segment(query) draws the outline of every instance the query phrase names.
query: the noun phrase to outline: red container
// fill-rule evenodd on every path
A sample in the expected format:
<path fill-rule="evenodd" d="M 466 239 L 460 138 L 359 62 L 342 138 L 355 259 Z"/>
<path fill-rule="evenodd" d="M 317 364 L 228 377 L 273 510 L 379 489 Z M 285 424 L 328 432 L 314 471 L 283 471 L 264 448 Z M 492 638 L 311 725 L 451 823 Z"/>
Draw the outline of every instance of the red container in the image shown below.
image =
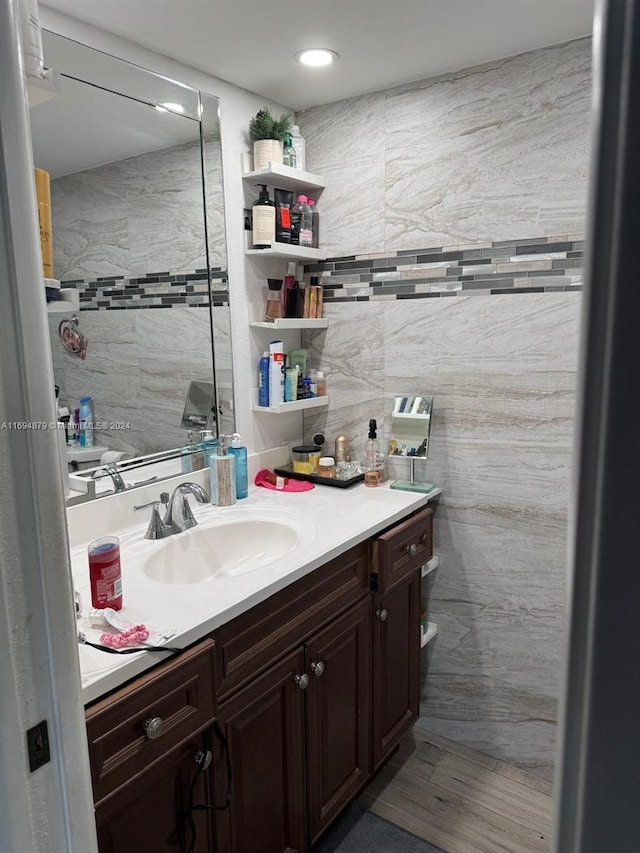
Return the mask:
<path fill-rule="evenodd" d="M 92 607 L 102 609 L 109 607 L 119 611 L 122 607 L 122 587 L 119 539 L 115 536 L 98 539 L 90 543 L 88 547 L 88 553 Z"/>

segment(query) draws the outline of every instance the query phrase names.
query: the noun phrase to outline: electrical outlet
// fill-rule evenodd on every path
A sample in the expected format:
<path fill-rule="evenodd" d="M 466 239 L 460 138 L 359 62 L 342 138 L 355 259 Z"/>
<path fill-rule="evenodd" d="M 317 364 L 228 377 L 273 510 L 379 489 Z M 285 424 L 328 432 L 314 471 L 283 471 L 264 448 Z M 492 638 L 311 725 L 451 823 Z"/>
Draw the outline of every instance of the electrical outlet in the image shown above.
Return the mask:
<path fill-rule="evenodd" d="M 30 771 L 33 772 L 50 761 L 50 753 L 47 722 L 44 719 L 42 722 L 27 730 L 27 743 Z"/>

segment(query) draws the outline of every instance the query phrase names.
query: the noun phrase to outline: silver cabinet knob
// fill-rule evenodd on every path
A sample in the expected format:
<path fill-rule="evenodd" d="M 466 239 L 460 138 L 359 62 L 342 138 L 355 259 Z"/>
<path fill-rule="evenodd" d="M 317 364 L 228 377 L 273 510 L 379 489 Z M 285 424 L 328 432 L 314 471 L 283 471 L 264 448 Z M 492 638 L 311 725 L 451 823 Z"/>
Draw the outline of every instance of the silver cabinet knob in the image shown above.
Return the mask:
<path fill-rule="evenodd" d="M 153 717 L 145 720 L 143 726 L 146 738 L 152 740 L 159 738 L 163 730 L 163 720 L 159 717 Z"/>
<path fill-rule="evenodd" d="M 306 689 L 309 683 L 309 677 L 305 672 L 304 674 L 295 676 L 295 682 L 301 690 Z"/>
<path fill-rule="evenodd" d="M 410 556 L 415 556 L 417 552 L 417 546 L 414 542 L 410 545 L 406 545 L 404 551 Z"/>
<path fill-rule="evenodd" d="M 324 673 L 325 667 L 324 662 L 320 661 L 318 663 L 314 662 L 310 664 L 311 669 L 316 677 L 320 677 Z"/>
<path fill-rule="evenodd" d="M 382 608 L 384 609 L 378 609 L 375 614 L 377 618 L 378 618 L 383 622 L 387 620 L 388 616 L 388 612 L 386 608 Z"/>

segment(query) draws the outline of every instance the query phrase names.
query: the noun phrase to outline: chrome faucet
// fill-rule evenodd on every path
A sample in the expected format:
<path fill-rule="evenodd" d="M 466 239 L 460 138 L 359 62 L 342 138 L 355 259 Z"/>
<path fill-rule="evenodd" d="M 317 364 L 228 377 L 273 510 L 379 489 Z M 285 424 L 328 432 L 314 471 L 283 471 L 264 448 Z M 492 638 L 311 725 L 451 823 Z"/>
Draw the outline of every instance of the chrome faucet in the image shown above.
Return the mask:
<path fill-rule="evenodd" d="M 91 475 L 91 479 L 95 479 L 107 473 L 111 478 L 114 486 L 114 490 L 116 493 L 125 491 L 127 487 L 121 476 L 115 463 L 109 463 L 104 466 L 94 471 Z"/>
<path fill-rule="evenodd" d="M 144 538 L 155 540 L 164 538 L 188 529 L 197 525 L 197 521 L 194 517 L 188 502 L 188 495 L 193 494 L 200 503 L 208 503 L 210 499 L 206 490 L 196 483 L 188 482 L 177 485 L 170 497 L 165 491 L 161 494 L 160 499 L 141 505 L 137 505 L 133 507 L 136 511 L 153 506 L 150 522 Z M 167 506 L 164 519 L 160 518 L 158 509 L 159 505 Z"/>
<path fill-rule="evenodd" d="M 187 495 L 193 494 L 199 502 L 205 504 L 211 500 L 205 489 L 195 482 L 187 482 L 178 485 L 174 490 L 169 500 L 167 511 L 163 520 L 163 524 L 170 529 L 170 534 L 182 532 L 197 525 L 197 522 L 190 508 Z"/>

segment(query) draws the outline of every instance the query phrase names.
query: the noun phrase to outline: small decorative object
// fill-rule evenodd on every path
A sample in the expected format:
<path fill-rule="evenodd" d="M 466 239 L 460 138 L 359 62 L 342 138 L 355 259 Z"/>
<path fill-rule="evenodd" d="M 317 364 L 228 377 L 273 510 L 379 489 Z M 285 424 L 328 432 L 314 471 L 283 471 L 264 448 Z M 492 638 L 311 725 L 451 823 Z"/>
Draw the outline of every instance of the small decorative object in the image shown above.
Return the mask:
<path fill-rule="evenodd" d="M 80 331 L 78 318 L 74 315 L 71 319 L 65 319 L 59 324 L 58 331 L 59 338 L 64 349 L 71 354 L 76 356 L 84 360 L 86 356 L 87 346 L 87 340 Z"/>
<path fill-rule="evenodd" d="M 292 118 L 291 114 L 284 114 L 276 119 L 266 105 L 250 120 L 249 129 L 249 135 L 253 145 L 254 171 L 261 171 L 267 169 L 269 162 L 283 163 L 283 144 L 291 127 Z"/>

